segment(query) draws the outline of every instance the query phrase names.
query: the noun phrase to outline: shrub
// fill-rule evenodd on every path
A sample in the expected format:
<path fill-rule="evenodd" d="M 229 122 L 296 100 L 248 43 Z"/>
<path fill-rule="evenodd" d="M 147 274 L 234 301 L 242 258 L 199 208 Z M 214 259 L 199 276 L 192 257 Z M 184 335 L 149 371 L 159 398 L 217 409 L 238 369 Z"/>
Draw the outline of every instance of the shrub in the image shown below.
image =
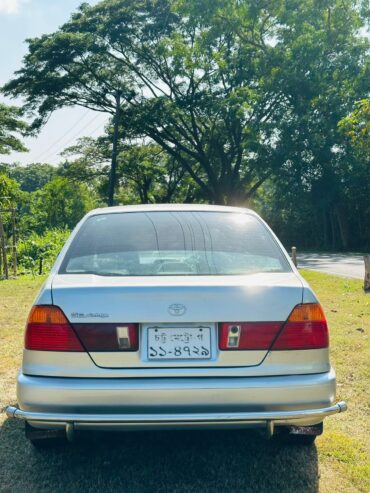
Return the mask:
<path fill-rule="evenodd" d="M 19 241 L 17 250 L 18 254 L 18 261 L 19 271 L 27 273 L 31 272 L 33 275 L 37 274 L 41 274 L 50 270 L 57 256 L 62 248 L 70 233 L 70 231 L 66 229 L 49 229 L 42 235 L 35 233 L 33 233 L 28 237 Z"/>

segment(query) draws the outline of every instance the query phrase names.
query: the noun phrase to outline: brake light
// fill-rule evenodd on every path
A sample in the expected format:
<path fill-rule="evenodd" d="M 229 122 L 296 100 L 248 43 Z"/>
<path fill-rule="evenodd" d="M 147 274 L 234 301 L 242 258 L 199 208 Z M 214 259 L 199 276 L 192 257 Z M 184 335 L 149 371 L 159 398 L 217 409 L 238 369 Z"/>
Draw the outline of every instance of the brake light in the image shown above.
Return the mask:
<path fill-rule="evenodd" d="M 317 303 L 299 304 L 294 308 L 290 315 L 281 332 L 271 348 L 273 350 L 312 349 L 327 348 L 329 345 L 328 329 L 326 319 L 322 307 Z"/>
<path fill-rule="evenodd" d="M 68 321 L 63 312 L 59 307 L 50 305 L 39 305 L 33 307 L 30 313 L 27 323 L 25 337 L 25 348 L 31 350 L 50 351 L 83 352 L 84 349 Z"/>
<path fill-rule="evenodd" d="M 137 351 L 139 343 L 138 333 L 139 331 L 139 325 L 131 323 L 109 324 L 96 324 L 85 323 L 81 324 L 73 324 L 73 327 L 87 351 L 91 352 L 106 351 Z"/>
<path fill-rule="evenodd" d="M 219 323 L 219 346 L 221 350 L 268 350 L 273 342 L 281 327 L 284 322 L 234 322 L 230 323 Z"/>

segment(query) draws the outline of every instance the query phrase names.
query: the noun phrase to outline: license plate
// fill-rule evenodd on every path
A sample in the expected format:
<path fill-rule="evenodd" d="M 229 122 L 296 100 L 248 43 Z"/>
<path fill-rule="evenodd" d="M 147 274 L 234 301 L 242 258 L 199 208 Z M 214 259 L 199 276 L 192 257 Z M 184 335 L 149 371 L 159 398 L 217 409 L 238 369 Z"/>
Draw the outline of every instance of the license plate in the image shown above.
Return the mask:
<path fill-rule="evenodd" d="M 201 360 L 211 358 L 211 327 L 182 328 L 148 328 L 148 360 L 188 360 L 192 359 Z"/>

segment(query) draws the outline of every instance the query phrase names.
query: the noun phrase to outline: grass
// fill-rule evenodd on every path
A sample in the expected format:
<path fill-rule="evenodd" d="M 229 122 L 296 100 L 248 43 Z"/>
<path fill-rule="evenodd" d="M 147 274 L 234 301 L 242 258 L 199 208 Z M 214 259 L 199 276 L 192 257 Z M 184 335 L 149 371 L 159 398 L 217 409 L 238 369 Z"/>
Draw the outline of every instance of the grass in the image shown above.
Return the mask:
<path fill-rule="evenodd" d="M 145 492 L 268 492 L 365 492 L 370 491 L 370 434 L 368 414 L 369 400 L 368 390 L 370 351 L 369 337 L 370 323 L 370 296 L 363 293 L 360 281 L 352 280 L 306 271 L 304 275 L 318 295 L 325 309 L 331 330 L 331 354 L 338 378 L 338 398 L 348 400 L 349 412 L 326 419 L 324 434 L 316 440 L 316 445 L 308 448 L 282 447 L 275 443 L 265 441 L 259 434 L 248 431 L 154 432 L 109 435 L 92 433 L 70 447 L 44 452 L 37 452 L 24 440 L 22 424 L 0 414 L 0 491 L 47 492 L 106 491 Z M 20 363 L 23 340 L 23 329 L 28 310 L 42 282 L 40 278 L 25 278 L 21 280 L 0 282 L 0 409 L 9 403 L 15 403 L 15 377 Z"/>

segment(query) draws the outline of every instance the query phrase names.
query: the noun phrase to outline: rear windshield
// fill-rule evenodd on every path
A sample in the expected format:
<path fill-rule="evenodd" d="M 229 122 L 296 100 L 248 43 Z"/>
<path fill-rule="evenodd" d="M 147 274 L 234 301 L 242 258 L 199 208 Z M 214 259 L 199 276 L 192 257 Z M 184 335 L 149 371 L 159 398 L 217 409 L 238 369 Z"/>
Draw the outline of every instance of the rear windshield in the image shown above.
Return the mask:
<path fill-rule="evenodd" d="M 60 271 L 63 274 L 94 274 L 104 276 L 154 276 L 177 275 L 238 275 L 265 272 L 285 272 L 291 269 L 281 250 L 265 226 L 255 217 L 247 213 L 175 211 L 177 212 L 150 212 L 112 213 L 93 216 L 86 220 L 72 242 L 63 261 Z"/>

